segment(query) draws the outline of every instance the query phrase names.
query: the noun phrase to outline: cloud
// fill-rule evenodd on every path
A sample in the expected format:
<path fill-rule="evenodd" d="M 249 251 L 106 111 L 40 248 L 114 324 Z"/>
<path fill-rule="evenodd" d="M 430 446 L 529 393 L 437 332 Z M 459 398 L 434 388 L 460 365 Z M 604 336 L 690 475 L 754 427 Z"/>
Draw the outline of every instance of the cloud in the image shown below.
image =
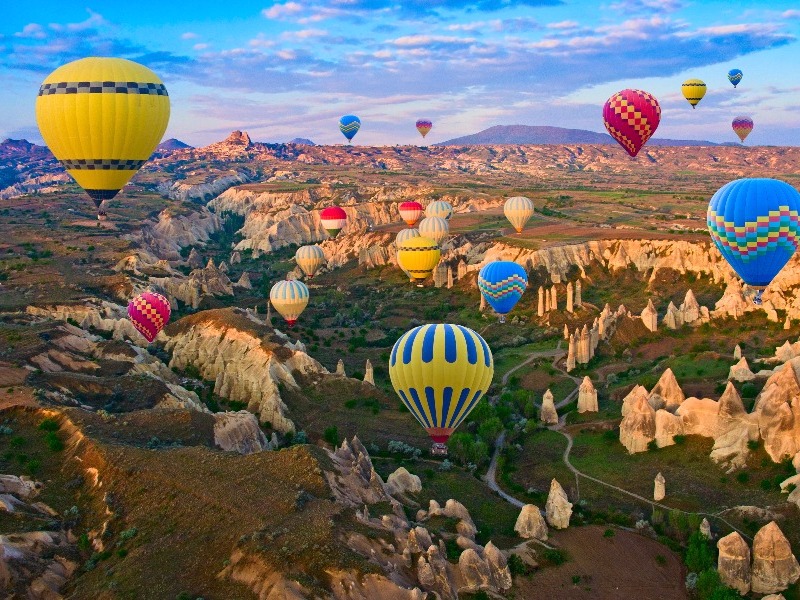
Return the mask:
<path fill-rule="evenodd" d="M 198 43 L 193 45 L 193 50 L 200 51 L 208 49 L 211 45 L 207 43 Z"/>
<path fill-rule="evenodd" d="M 475 38 L 462 38 L 454 36 L 420 35 L 403 36 L 390 41 L 397 46 L 402 46 L 406 47 L 415 46 L 430 46 L 434 44 L 457 44 L 461 45 L 466 44 L 470 44 L 476 42 Z"/>
<path fill-rule="evenodd" d="M 287 31 L 283 33 L 281 37 L 284 39 L 289 39 L 306 40 L 316 38 L 326 37 L 329 31 L 321 29 L 310 28 L 297 31 Z"/>
<path fill-rule="evenodd" d="M 549 29 L 557 29 L 561 30 L 566 29 L 577 29 L 581 24 L 576 21 L 559 21 L 556 23 L 549 23 L 545 26 Z"/>
<path fill-rule="evenodd" d="M 262 10 L 262 15 L 269 19 L 283 19 L 295 15 L 303 10 L 303 6 L 296 2 L 291 1 L 284 4 L 276 4 L 269 8 Z"/>
<path fill-rule="evenodd" d="M 675 12 L 685 7 L 686 3 L 681 0 L 622 0 L 619 2 L 609 5 L 609 8 L 627 13 L 640 13 L 642 12 L 663 14 Z"/>
<path fill-rule="evenodd" d="M 800 10 L 794 9 L 789 9 L 780 14 L 781 18 L 786 19 L 800 19 Z"/>
<path fill-rule="evenodd" d="M 195 39 L 199 37 L 197 33 L 191 32 L 186 32 L 181 35 L 181 39 L 186 40 L 190 40 Z"/>
<path fill-rule="evenodd" d="M 30 23 L 25 25 L 21 31 L 14 34 L 16 37 L 25 38 L 44 39 L 46 36 L 46 34 L 43 27 L 36 23 Z"/>

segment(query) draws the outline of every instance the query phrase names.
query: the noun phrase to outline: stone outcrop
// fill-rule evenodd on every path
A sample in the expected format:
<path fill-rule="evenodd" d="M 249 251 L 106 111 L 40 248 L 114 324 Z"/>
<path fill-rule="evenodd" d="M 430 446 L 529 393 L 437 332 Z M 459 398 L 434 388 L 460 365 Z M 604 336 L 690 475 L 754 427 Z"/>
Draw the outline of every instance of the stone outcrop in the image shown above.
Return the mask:
<path fill-rule="evenodd" d="M 655 412 L 649 403 L 646 395 L 638 394 L 630 404 L 627 412 L 620 423 L 620 441 L 630 453 L 642 452 L 648 449 L 648 444 L 655 439 L 656 429 L 656 417 Z"/>
<path fill-rule="evenodd" d="M 750 591 L 751 579 L 751 554 L 748 545 L 738 532 L 735 531 L 716 542 L 719 553 L 717 567 L 721 582 L 727 586 L 736 590 L 742 595 L 746 595 Z"/>
<path fill-rule="evenodd" d="M 657 330 L 658 315 L 651 298 L 649 299 L 647 305 L 641 314 L 642 321 L 647 329 L 652 332 L 656 332 Z"/>
<path fill-rule="evenodd" d="M 654 410 L 664 409 L 670 412 L 674 413 L 683 402 L 685 400 L 685 396 L 677 381 L 671 368 L 667 368 L 662 374 L 656 385 L 651 391 L 648 397 L 648 401 Z"/>
<path fill-rule="evenodd" d="M 757 531 L 753 541 L 753 556 L 751 586 L 752 592 L 766 594 L 780 592 L 800 579 L 800 567 L 788 541 L 774 520 Z"/>
<path fill-rule="evenodd" d="M 585 376 L 579 387 L 577 409 L 579 413 L 592 412 L 598 412 L 599 409 L 598 405 L 597 392 L 591 380 L 588 376 Z"/>
<path fill-rule="evenodd" d="M 737 344 L 734 349 L 733 355 L 733 359 L 739 361 L 742 357 L 742 352 L 741 348 L 739 344 Z"/>
<path fill-rule="evenodd" d="M 712 534 L 710 524 L 706 517 L 704 517 L 699 527 L 699 532 L 703 538 L 708 540 L 712 539 Z"/>
<path fill-rule="evenodd" d="M 253 286 L 250 277 L 249 273 L 246 271 L 242 273 L 239 279 L 234 285 L 234 287 L 238 287 L 244 289 L 249 289 L 247 290 L 253 289 Z"/>
<path fill-rule="evenodd" d="M 564 529 L 568 527 L 572 511 L 572 505 L 569 501 L 565 491 L 556 479 L 552 479 L 550 488 L 545 508 L 546 518 L 547 523 L 552 527 L 556 529 Z"/>
<path fill-rule="evenodd" d="M 0 578 L 4 591 L 12 593 L 7 598 L 23 597 L 13 593 L 17 591 L 24 593 L 24 597 L 34 600 L 56 600 L 64 598 L 59 592 L 79 567 L 79 556 L 70 540 L 68 533 L 53 531 L 32 531 L 0 536 Z"/>
<path fill-rule="evenodd" d="M 770 376 L 757 400 L 753 411 L 757 416 L 758 424 L 761 437 L 764 441 L 764 448 L 775 463 L 787 458 L 794 457 L 800 449 L 800 389 L 794 364 L 797 359 L 793 359 L 778 369 Z"/>
<path fill-rule="evenodd" d="M 684 431 L 682 418 L 664 409 L 658 409 L 655 415 L 655 438 L 656 443 L 659 448 L 675 444 L 674 437 L 678 435 L 683 435 Z"/>
<path fill-rule="evenodd" d="M 214 414 L 214 443 L 223 450 L 237 452 L 241 454 L 249 454 L 261 451 L 270 447 L 265 435 L 260 428 L 257 420 L 253 414 L 246 411 L 224 412 Z"/>
<path fill-rule="evenodd" d="M 188 277 L 172 277 L 162 278 L 150 277 L 150 283 L 161 287 L 168 296 L 179 300 L 195 309 L 199 308 L 204 296 L 232 296 L 234 292 L 232 283 L 225 273 L 213 264 L 211 258 L 206 268 L 193 270 Z"/>
<path fill-rule="evenodd" d="M 717 420 L 719 412 L 719 402 L 707 398 L 699 399 L 694 397 L 690 397 L 685 400 L 677 410 L 675 414 L 681 417 L 685 435 L 700 435 L 706 437 L 713 437 L 717 429 Z"/>
<path fill-rule="evenodd" d="M 339 447 L 328 453 L 334 464 L 335 471 L 323 471 L 334 496 L 339 502 L 347 506 L 359 508 L 365 504 L 370 505 L 380 502 L 385 502 L 393 507 L 394 516 L 400 519 L 401 525 L 408 527 L 401 505 L 388 494 L 384 483 L 373 467 L 370 456 L 356 435 L 349 442 L 346 438 Z"/>
<path fill-rule="evenodd" d="M 715 462 L 727 464 L 731 468 L 741 468 L 745 466 L 750 452 L 747 442 L 759 440 L 758 424 L 755 417 L 747 413 L 740 396 L 733 383 L 729 381 L 723 394 L 718 403 L 718 409 L 714 439 L 714 446 L 711 453 L 711 457 Z"/>
<path fill-rule="evenodd" d="M 739 382 L 746 382 L 755 379 L 755 375 L 750 368 L 747 360 L 745 357 L 741 357 L 737 363 L 730 368 L 728 376 L 728 380 L 733 380 Z"/>
<path fill-rule="evenodd" d="M 549 425 L 557 424 L 559 419 L 555 406 L 552 392 L 548 389 L 544 394 L 540 414 L 540 419 L 542 423 Z"/>
<path fill-rule="evenodd" d="M 665 498 L 666 494 L 666 489 L 665 487 L 666 483 L 665 479 L 660 471 L 656 476 L 654 480 L 654 490 L 653 497 L 654 501 L 659 502 Z"/>
<path fill-rule="evenodd" d="M 522 508 L 515 524 L 514 530 L 521 537 L 527 539 L 533 538 L 543 541 L 547 541 L 548 533 L 547 525 L 543 517 L 539 508 L 531 504 L 525 504 Z"/>
<path fill-rule="evenodd" d="M 338 359 L 336 370 L 334 374 L 338 376 L 341 376 L 346 377 L 346 375 L 344 363 L 342 359 Z"/>
<path fill-rule="evenodd" d="M 394 495 L 404 495 L 408 493 L 416 494 L 422 490 L 421 479 L 417 476 L 412 474 L 404 467 L 400 467 L 389 475 L 386 481 L 386 489 L 389 494 Z"/>

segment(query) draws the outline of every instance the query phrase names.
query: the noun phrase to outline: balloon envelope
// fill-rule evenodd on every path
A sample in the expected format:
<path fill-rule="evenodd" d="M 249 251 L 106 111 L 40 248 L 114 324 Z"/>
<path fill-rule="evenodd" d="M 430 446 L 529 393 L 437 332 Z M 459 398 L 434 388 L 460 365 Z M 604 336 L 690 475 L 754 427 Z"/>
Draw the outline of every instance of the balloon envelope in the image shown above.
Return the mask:
<path fill-rule="evenodd" d="M 347 219 L 347 214 L 343 209 L 337 206 L 330 206 L 321 211 L 320 216 L 320 221 L 323 227 L 333 239 L 335 238 L 344 227 Z"/>
<path fill-rule="evenodd" d="M 134 297 L 128 304 L 128 316 L 135 328 L 146 338 L 148 342 L 152 342 L 158 334 L 169 322 L 171 311 L 170 303 L 163 295 L 148 291 Z"/>
<path fill-rule="evenodd" d="M 449 226 L 448 221 L 440 217 L 426 217 L 419 222 L 418 229 L 421 236 L 432 239 L 437 245 L 441 246 L 442 241 L 446 238 L 449 233 Z"/>
<path fill-rule="evenodd" d="M 682 92 L 684 97 L 694 109 L 706 93 L 707 87 L 703 81 L 698 79 L 688 79 L 682 85 Z"/>
<path fill-rule="evenodd" d="M 606 102 L 603 109 L 603 116 L 604 124 L 610 135 L 628 152 L 630 156 L 635 157 L 643 146 L 656 130 L 660 121 L 661 108 L 655 97 L 645 91 L 630 89 L 625 89 L 611 96 Z"/>
<path fill-rule="evenodd" d="M 394 345 L 389 360 L 389 369 L 392 385 L 404 404 L 420 423 L 435 443 L 445 443 L 452 433 L 467 416 L 490 386 L 494 371 L 493 359 L 491 351 L 483 338 L 473 330 L 459 325 L 443 324 L 430 324 L 417 327 L 403 334 Z"/>
<path fill-rule="evenodd" d="M 402 243 L 412 238 L 421 237 L 419 230 L 415 228 L 407 228 L 398 232 L 395 241 L 395 245 L 399 248 Z"/>
<path fill-rule="evenodd" d="M 732 120 L 732 128 L 743 143 L 753 129 L 754 125 L 753 121 L 749 117 L 743 116 L 738 116 Z"/>
<path fill-rule="evenodd" d="M 125 59 L 89 57 L 74 61 L 57 68 L 41 84 L 36 101 L 36 120 L 45 143 L 67 171 L 93 200 L 98 209 L 103 200 L 112 199 L 150 157 L 165 132 L 170 114 L 170 105 L 167 90 L 156 74 L 142 65 Z"/>
<path fill-rule="evenodd" d="M 423 139 L 432 128 L 432 122 L 427 119 L 420 119 L 416 121 L 416 127 L 418 131 L 422 135 Z"/>
<path fill-rule="evenodd" d="M 529 198 L 521 196 L 508 198 L 504 205 L 504 213 L 506 217 L 518 233 L 522 231 L 529 220 L 534 213 L 534 204 Z"/>
<path fill-rule="evenodd" d="M 400 203 L 399 210 L 399 214 L 409 227 L 413 226 L 420 218 L 424 211 L 423 207 L 420 203 L 413 201 Z"/>
<path fill-rule="evenodd" d="M 308 245 L 299 247 L 296 252 L 295 259 L 298 265 L 305 274 L 311 279 L 321 267 L 326 264 L 325 256 L 321 246 L 316 245 Z"/>
<path fill-rule="evenodd" d="M 435 201 L 428 205 L 425 212 L 426 216 L 431 217 L 440 217 L 449 220 L 453 214 L 453 210 L 452 206 L 448 201 Z"/>
<path fill-rule="evenodd" d="M 707 212 L 707 223 L 712 240 L 730 265 L 749 286 L 756 288 L 766 287 L 794 254 L 798 244 L 798 225 L 800 209 L 800 193 L 787 183 L 774 179 L 758 178 L 735 180 L 721 187 L 712 197 Z"/>
<path fill-rule="evenodd" d="M 743 76 L 742 70 L 737 69 L 733 69 L 728 72 L 728 78 L 735 88 L 741 80 Z"/>
<path fill-rule="evenodd" d="M 345 137 L 350 141 L 351 141 L 358 131 L 360 129 L 361 123 L 360 119 L 354 115 L 345 115 L 340 118 L 339 125 L 340 130 Z"/>
<path fill-rule="evenodd" d="M 435 241 L 425 237 L 414 237 L 403 242 L 398 246 L 397 257 L 399 265 L 413 279 L 420 282 L 427 278 L 438 264 L 441 256 L 440 250 Z"/>
<path fill-rule="evenodd" d="M 274 284 L 270 291 L 270 302 L 277 312 L 283 316 L 288 323 L 289 327 L 293 327 L 295 323 L 308 304 L 309 298 L 309 290 L 305 284 L 296 280 L 283 280 Z"/>
<path fill-rule="evenodd" d="M 525 269 L 517 263 L 510 261 L 497 261 L 486 264 L 479 272 L 477 281 L 480 292 L 486 300 L 499 315 L 504 315 L 511 311 L 522 296 L 527 286 L 528 278 Z"/>

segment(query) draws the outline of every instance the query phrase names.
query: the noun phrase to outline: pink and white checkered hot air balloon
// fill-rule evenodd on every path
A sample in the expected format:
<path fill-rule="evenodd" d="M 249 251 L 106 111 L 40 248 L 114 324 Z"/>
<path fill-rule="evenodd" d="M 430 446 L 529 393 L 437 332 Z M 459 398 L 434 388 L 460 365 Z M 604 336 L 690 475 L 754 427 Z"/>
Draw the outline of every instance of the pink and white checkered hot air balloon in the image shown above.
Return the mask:
<path fill-rule="evenodd" d="M 131 299 L 128 306 L 128 315 L 135 328 L 146 338 L 148 342 L 152 342 L 169 321 L 171 313 L 170 303 L 163 295 L 153 292 L 145 292 Z"/>

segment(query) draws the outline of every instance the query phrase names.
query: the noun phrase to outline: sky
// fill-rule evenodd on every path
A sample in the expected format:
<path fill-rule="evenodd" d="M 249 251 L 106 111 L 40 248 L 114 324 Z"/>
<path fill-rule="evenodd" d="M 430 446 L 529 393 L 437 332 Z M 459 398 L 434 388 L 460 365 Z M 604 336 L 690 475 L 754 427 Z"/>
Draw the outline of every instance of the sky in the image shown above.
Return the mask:
<path fill-rule="evenodd" d="M 747 145 L 800 145 L 800 7 L 796 1 L 640 0 L 290 0 L 275 2 L 268 0 L 138 0 L 124 3 L 92 0 L 17 0 L 3 7 L 0 34 L 0 136 L 41 142 L 33 108 L 39 85 L 49 72 L 67 62 L 87 56 L 117 56 L 141 62 L 159 75 L 169 90 L 172 114 L 165 138 L 175 137 L 198 147 L 221 139 L 237 128 L 248 132 L 254 141 L 283 142 L 299 136 L 323 144 L 345 143 L 337 124 L 343 114 L 357 114 L 363 124 L 353 143 L 368 145 L 422 144 L 413 124 L 420 117 L 434 121 L 425 143 L 434 143 L 499 125 L 549 125 L 603 131 L 602 104 L 616 91 L 630 87 L 651 91 L 662 105 L 662 120 L 655 137 L 737 142 L 729 123 L 738 115 L 750 116 L 756 124 Z M 681 95 L 681 82 L 698 77 L 708 84 L 708 93 L 694 111 Z M 741 68 L 745 77 L 735 90 L 726 77 L 731 68 Z"/>

